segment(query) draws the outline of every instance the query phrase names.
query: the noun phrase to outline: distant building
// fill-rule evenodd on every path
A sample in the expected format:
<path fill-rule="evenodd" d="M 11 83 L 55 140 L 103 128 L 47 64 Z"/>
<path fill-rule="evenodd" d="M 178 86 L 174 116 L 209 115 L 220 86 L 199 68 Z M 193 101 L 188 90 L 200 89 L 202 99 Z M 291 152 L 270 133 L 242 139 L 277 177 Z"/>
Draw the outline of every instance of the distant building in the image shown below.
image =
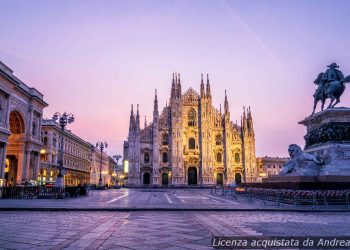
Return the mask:
<path fill-rule="evenodd" d="M 100 178 L 100 174 L 101 172 L 102 181 L 102 185 L 110 184 L 111 180 L 111 176 L 112 172 L 111 171 L 110 156 L 109 156 L 104 152 L 102 152 L 102 156 L 101 157 L 101 152 L 99 148 L 94 147 L 92 155 L 91 167 L 90 178 L 90 183 L 93 185 L 98 185 L 98 183 Z M 101 163 L 101 158 L 102 160 L 102 166 Z"/>
<path fill-rule="evenodd" d="M 283 166 L 289 159 L 290 158 L 282 157 L 284 158 L 276 157 L 270 157 L 267 156 L 263 157 L 257 157 L 257 165 L 259 173 L 259 177 L 263 177 L 262 178 L 271 176 L 279 174 Z"/>
<path fill-rule="evenodd" d="M 223 110 L 214 108 L 209 80 L 207 75 L 206 87 L 202 76 L 199 94 L 192 87 L 183 93 L 179 74 L 173 74 L 169 103 L 159 113 L 157 95 L 155 93 L 153 116 L 152 123 L 148 124 L 145 120 L 145 127 L 141 130 L 139 109 L 137 107 L 136 116 L 132 107 L 131 111 L 128 138 L 124 143 L 124 166 L 128 171 L 128 186 L 166 186 L 170 185 L 175 186 L 225 184 L 246 181 L 255 181 L 258 176 L 255 153 L 255 137 L 252 114 L 250 108 L 244 109 L 240 126 L 239 124 L 232 122 L 226 92 L 224 101 Z"/>
<path fill-rule="evenodd" d="M 0 186 L 12 186 L 24 182 L 37 179 L 39 171 L 39 153 L 42 147 L 41 136 L 41 125 L 43 109 L 49 105 L 44 101 L 43 96 L 39 91 L 34 88 L 28 86 L 14 75 L 12 70 L 0 61 Z"/>
<path fill-rule="evenodd" d="M 90 180 L 90 171 L 92 156 L 92 145 L 66 129 L 65 128 L 64 135 L 63 161 L 64 171 L 64 182 L 66 186 L 75 186 L 79 184 L 89 184 Z M 52 120 L 42 120 L 42 130 L 41 135 L 43 146 L 40 152 L 40 171 L 38 177 L 39 184 L 44 184 L 54 182 L 57 175 L 58 167 L 59 153 L 61 141 L 61 129 L 58 123 Z"/>

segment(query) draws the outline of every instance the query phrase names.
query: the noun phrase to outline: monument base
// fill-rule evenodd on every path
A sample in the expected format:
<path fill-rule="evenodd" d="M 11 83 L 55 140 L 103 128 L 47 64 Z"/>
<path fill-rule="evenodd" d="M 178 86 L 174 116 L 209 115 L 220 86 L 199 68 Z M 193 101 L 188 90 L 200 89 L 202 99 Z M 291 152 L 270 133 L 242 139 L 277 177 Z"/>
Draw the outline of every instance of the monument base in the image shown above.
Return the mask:
<path fill-rule="evenodd" d="M 307 129 L 307 133 L 305 136 L 305 148 L 304 152 L 312 154 L 319 158 L 323 159 L 324 163 L 321 168 L 319 175 L 350 176 L 350 108 L 339 107 L 341 108 L 329 108 L 306 118 L 298 123 L 305 125 Z"/>

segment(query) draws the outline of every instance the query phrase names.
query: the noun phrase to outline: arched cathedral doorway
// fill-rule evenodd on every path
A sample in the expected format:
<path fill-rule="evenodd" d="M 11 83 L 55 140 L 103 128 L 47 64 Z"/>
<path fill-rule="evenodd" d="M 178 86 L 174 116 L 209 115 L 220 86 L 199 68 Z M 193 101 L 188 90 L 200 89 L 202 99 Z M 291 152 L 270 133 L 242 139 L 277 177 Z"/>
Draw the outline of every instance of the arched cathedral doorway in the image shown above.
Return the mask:
<path fill-rule="evenodd" d="M 216 176 L 216 184 L 219 185 L 223 185 L 223 174 L 222 173 L 218 173 Z"/>
<path fill-rule="evenodd" d="M 197 185 L 197 168 L 195 167 L 189 167 L 188 170 L 188 185 Z"/>
<path fill-rule="evenodd" d="M 144 173 L 143 176 L 143 185 L 149 185 L 150 183 L 150 174 L 148 173 Z"/>
<path fill-rule="evenodd" d="M 236 173 L 235 176 L 235 181 L 237 185 L 241 183 L 242 182 L 241 178 L 241 174 L 240 173 Z"/>
<path fill-rule="evenodd" d="M 168 178 L 168 174 L 167 173 L 163 173 L 162 176 L 162 186 L 168 186 L 168 182 L 169 182 Z"/>

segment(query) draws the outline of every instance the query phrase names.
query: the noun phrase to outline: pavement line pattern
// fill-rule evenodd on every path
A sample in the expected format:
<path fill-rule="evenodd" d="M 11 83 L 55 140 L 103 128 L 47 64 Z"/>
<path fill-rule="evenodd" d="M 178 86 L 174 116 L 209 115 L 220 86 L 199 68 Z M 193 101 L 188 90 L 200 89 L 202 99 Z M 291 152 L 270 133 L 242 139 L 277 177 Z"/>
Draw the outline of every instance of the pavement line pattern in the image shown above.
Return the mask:
<path fill-rule="evenodd" d="M 173 203 L 173 202 L 170 198 L 168 194 L 165 194 L 166 200 L 167 198 L 168 203 Z"/>
<path fill-rule="evenodd" d="M 105 203 L 111 203 L 124 197 L 128 195 L 128 193 L 125 194 L 119 197 L 113 199 Z"/>
<path fill-rule="evenodd" d="M 234 201 L 218 197 L 208 194 L 209 195 L 203 195 L 206 196 L 214 200 L 214 201 L 217 200 L 227 202 L 238 205 L 239 203 Z"/>
<path fill-rule="evenodd" d="M 113 214 L 106 218 L 99 220 L 95 223 L 86 229 L 79 232 L 68 239 L 65 240 L 59 244 L 49 249 L 52 250 L 59 250 L 64 248 L 78 240 L 78 239 L 82 237 L 92 230 L 93 230 L 102 224 L 103 224 L 113 218 Z"/>
<path fill-rule="evenodd" d="M 117 229 L 123 226 L 123 224 L 128 223 L 128 219 L 130 215 L 130 213 L 127 213 L 120 218 L 113 224 L 104 232 L 96 239 L 86 248 L 84 249 L 90 250 L 97 249 L 102 246 L 105 242 L 116 230 Z"/>
<path fill-rule="evenodd" d="M 242 226 L 237 227 L 230 224 L 226 220 L 222 220 L 222 218 L 221 216 L 217 216 L 210 214 L 209 216 L 208 214 L 208 219 L 209 219 L 216 222 L 226 228 L 233 232 L 234 232 L 235 235 L 246 236 L 251 236 L 262 235 L 262 233 L 259 233 L 250 228 L 240 225 Z"/>

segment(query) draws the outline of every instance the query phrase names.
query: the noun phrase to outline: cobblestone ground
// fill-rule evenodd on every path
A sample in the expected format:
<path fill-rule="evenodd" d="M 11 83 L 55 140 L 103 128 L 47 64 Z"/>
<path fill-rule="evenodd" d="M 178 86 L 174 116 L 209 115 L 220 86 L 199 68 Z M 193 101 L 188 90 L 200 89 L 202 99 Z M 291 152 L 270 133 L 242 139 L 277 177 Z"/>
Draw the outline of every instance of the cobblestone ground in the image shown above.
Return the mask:
<path fill-rule="evenodd" d="M 148 249 L 210 249 L 211 236 L 252 236 L 256 235 L 279 236 L 345 236 L 349 234 L 350 228 L 350 217 L 348 213 L 339 212 L 335 213 L 323 212 L 319 213 L 283 212 L 177 212 L 0 212 L 0 249 Z"/>

